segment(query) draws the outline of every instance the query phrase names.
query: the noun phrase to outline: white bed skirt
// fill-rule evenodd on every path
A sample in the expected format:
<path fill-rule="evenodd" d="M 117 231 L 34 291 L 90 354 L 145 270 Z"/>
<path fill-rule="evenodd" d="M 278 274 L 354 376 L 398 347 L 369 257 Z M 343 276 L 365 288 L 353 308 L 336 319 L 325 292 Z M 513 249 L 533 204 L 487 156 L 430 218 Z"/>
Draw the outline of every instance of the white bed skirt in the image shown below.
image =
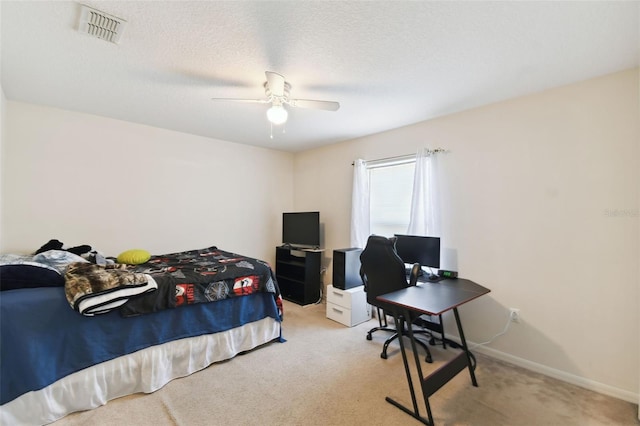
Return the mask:
<path fill-rule="evenodd" d="M 105 404 L 110 400 L 135 393 L 152 393 L 174 379 L 188 375 L 205 368 L 213 363 L 229 359 L 242 352 L 250 350 L 280 337 L 281 323 L 270 317 L 229 330 L 212 334 L 182 339 L 151 347 L 95 365 L 65 377 L 43 389 L 26 393 L 0 407 L 0 425 L 40 425 L 50 423 L 71 413 L 95 408 Z"/>

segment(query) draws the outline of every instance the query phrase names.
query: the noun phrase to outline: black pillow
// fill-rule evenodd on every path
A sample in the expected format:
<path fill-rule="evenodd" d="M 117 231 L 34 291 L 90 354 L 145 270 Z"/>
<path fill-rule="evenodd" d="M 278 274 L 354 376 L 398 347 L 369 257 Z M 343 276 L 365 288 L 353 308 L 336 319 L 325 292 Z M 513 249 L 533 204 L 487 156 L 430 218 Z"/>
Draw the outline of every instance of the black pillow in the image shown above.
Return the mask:
<path fill-rule="evenodd" d="M 24 288 L 49 287 L 63 287 L 65 283 L 63 276 L 54 270 L 37 266 L 25 264 L 15 264 L 11 265 L 0 265 L 0 291 L 10 290 Z"/>

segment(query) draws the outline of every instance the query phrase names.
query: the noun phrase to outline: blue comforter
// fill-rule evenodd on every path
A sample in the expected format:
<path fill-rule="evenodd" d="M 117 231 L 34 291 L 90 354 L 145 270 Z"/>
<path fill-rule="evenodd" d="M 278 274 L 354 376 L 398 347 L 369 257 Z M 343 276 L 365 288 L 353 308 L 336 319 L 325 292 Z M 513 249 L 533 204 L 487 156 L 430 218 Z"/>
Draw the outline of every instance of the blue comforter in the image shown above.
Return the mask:
<path fill-rule="evenodd" d="M 86 317 L 71 309 L 65 297 L 63 287 L 12 290 L 0 292 L 0 404 L 4 404 L 27 392 L 41 389 L 70 374 L 93 365 L 155 345 L 183 338 L 224 331 L 268 316 L 280 320 L 273 293 L 257 293 L 249 296 L 220 300 L 214 303 L 201 303 L 129 318 L 125 318 L 114 312 L 95 317 Z"/>

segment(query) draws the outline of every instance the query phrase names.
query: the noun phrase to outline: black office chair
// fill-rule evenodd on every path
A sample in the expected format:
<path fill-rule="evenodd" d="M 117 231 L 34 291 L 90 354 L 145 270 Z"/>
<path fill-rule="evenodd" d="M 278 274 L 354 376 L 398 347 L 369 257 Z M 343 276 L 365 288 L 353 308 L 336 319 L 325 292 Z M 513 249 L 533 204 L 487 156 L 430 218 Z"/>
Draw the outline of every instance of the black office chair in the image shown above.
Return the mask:
<path fill-rule="evenodd" d="M 379 326 L 371 329 L 367 334 L 367 340 L 372 340 L 372 333 L 381 330 L 394 333 L 385 341 L 381 355 L 383 359 L 387 359 L 387 350 L 390 343 L 399 336 L 398 330 L 389 327 L 387 321 L 387 315 L 391 315 L 390 310 L 390 305 L 376 300 L 377 296 L 405 288 L 416 283 L 419 275 L 420 265 L 414 264 L 408 283 L 404 263 L 397 254 L 395 248 L 395 240 L 381 236 L 371 235 L 368 239 L 366 246 L 360 256 L 361 264 L 360 274 L 367 294 L 367 302 L 377 308 Z M 426 361 L 432 362 L 431 354 L 427 345 L 419 339 L 415 339 L 427 352 Z M 409 325 L 419 318 L 417 312 L 415 318 L 404 319 Z M 424 333 L 431 336 L 430 332 L 423 330 L 414 330 L 414 333 Z M 408 332 L 404 328 L 403 334 Z"/>

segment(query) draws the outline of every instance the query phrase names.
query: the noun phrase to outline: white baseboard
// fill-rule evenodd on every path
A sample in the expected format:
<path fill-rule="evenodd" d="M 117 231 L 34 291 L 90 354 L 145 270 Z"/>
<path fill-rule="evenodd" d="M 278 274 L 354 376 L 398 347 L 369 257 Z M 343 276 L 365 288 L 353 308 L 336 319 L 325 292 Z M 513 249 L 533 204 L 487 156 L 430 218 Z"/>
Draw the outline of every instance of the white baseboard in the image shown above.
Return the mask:
<path fill-rule="evenodd" d="M 639 394 L 621 389 L 559 370 L 518 357 L 503 352 L 484 346 L 477 346 L 472 342 L 468 341 L 468 346 L 472 348 L 474 352 L 478 352 L 493 358 L 498 359 L 535 372 L 596 392 L 633 403 L 638 404 L 639 398 Z"/>

